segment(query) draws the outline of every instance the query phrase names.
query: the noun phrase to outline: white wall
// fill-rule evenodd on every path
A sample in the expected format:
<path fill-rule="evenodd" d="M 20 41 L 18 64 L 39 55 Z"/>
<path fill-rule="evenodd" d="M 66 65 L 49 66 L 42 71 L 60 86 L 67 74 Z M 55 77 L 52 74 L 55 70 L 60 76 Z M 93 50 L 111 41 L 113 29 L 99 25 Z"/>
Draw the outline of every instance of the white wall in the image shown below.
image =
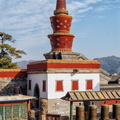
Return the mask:
<path fill-rule="evenodd" d="M 48 86 L 49 84 L 48 89 L 48 99 L 60 98 L 64 96 L 69 91 L 71 91 L 71 80 L 79 80 L 79 90 L 77 91 L 85 91 L 86 89 L 86 80 L 93 80 L 93 90 L 96 91 L 100 90 L 100 86 L 99 85 L 100 81 L 99 78 L 99 74 L 86 74 L 82 73 L 84 74 L 48 74 Z M 63 87 L 63 91 L 58 92 L 57 90 L 56 92 L 56 88 L 55 83 L 56 85 L 55 81 L 58 80 L 63 80 L 63 85 L 64 83 Z"/>
<path fill-rule="evenodd" d="M 91 73 L 87 74 L 83 73 L 79 74 L 69 74 L 71 73 L 57 74 L 59 73 L 54 74 L 50 73 L 52 74 L 28 74 L 28 76 L 27 80 L 32 80 L 31 85 L 32 83 L 32 89 L 30 90 L 28 90 L 28 95 L 30 95 L 34 96 L 34 90 L 36 83 L 38 83 L 40 90 L 40 98 L 44 98 L 51 99 L 60 98 L 64 96 L 69 91 L 71 91 L 71 81 L 74 80 L 78 80 L 79 82 L 79 90 L 77 91 L 85 91 L 86 89 L 86 80 L 93 80 L 93 90 L 95 91 L 99 91 L 100 89 L 100 81 L 99 74 L 93 74 Z M 56 80 L 63 80 L 63 91 L 58 92 L 57 90 L 56 92 Z M 46 80 L 46 92 L 42 92 L 42 81 L 45 80 Z"/>
<path fill-rule="evenodd" d="M 45 80 L 47 80 L 47 79 L 47 75 L 45 74 L 28 74 L 27 81 L 27 87 L 28 89 L 28 81 L 31 80 L 31 90 L 29 90 L 27 89 L 27 94 L 30 95 L 34 96 L 34 92 L 35 86 L 37 83 L 39 86 L 40 92 L 39 90 L 40 96 L 40 98 L 47 98 L 47 92 L 42 92 L 42 81 Z M 46 81 L 46 85 L 47 83 L 47 81 Z M 47 89 L 47 87 L 45 88 Z M 46 91 L 47 91 L 48 90 L 46 90 Z"/>

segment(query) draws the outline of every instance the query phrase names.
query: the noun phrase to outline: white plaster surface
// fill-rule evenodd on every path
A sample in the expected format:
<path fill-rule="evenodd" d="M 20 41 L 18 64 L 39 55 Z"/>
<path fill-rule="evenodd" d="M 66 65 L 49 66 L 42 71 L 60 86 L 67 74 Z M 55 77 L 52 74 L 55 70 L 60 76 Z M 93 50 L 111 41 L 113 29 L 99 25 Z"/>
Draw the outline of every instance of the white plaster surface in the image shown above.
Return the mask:
<path fill-rule="evenodd" d="M 28 81 L 31 80 L 31 90 L 28 90 L 27 88 L 27 94 L 30 95 L 34 96 L 34 90 L 37 83 L 39 87 L 40 98 L 47 98 L 47 91 L 48 91 L 47 87 L 46 88 L 46 92 L 42 92 L 42 81 L 45 80 L 46 80 L 46 85 L 47 85 L 47 74 L 28 74 L 27 81 L 27 87 L 28 85 Z"/>
<path fill-rule="evenodd" d="M 99 82 L 99 74 L 48 74 L 48 99 L 51 99 L 60 98 L 64 96 L 65 96 L 68 91 L 73 91 L 71 90 L 72 86 L 71 81 L 74 80 L 78 80 L 79 86 L 79 90 L 77 91 L 85 91 L 86 89 L 86 80 L 93 80 L 93 91 L 98 91 L 100 89 Z M 56 80 L 63 80 L 63 91 L 56 91 L 56 85 L 55 87 L 56 83 L 55 84 Z"/>
<path fill-rule="evenodd" d="M 92 80 L 93 82 L 93 91 L 99 91 L 100 89 L 100 81 L 99 74 L 97 73 L 87 73 L 89 74 L 83 73 L 79 73 L 75 74 L 71 73 L 55 73 L 57 74 L 53 73 L 48 73 L 50 74 L 28 74 L 28 76 L 27 80 L 31 80 L 32 82 L 31 81 L 32 87 L 32 89 L 27 91 L 28 95 L 30 95 L 34 96 L 34 89 L 36 84 L 40 85 L 39 86 L 40 92 L 39 90 L 40 94 L 40 98 L 54 99 L 63 97 L 64 96 L 65 96 L 68 91 L 73 91 L 71 90 L 72 86 L 71 81 L 74 80 L 78 80 L 79 86 L 79 90 L 77 91 L 85 91 L 86 89 L 86 80 Z M 63 82 L 63 91 L 56 91 L 56 80 L 62 80 Z M 42 92 L 42 81 L 45 80 L 46 80 L 46 92 Z"/>

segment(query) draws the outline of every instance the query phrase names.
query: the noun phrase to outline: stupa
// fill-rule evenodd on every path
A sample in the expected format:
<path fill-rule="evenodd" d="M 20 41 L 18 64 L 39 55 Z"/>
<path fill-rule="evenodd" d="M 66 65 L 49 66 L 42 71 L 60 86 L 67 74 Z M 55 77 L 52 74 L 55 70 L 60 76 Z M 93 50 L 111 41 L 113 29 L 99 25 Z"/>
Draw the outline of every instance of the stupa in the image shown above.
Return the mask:
<path fill-rule="evenodd" d="M 30 95 L 37 97 L 39 99 L 34 103 L 34 107 L 38 107 L 41 111 L 41 115 L 45 117 L 47 113 L 48 114 L 59 114 L 63 115 L 69 114 L 69 102 L 68 102 L 61 100 L 61 97 L 65 96 L 68 91 L 99 91 L 100 87 L 100 77 L 99 73 L 100 67 L 100 63 L 97 61 L 93 60 L 89 60 L 83 55 L 72 51 L 73 40 L 75 36 L 74 35 L 70 33 L 70 30 L 72 22 L 72 17 L 68 15 L 68 11 L 66 9 L 66 0 L 57 0 L 56 6 L 56 10 L 54 12 L 54 16 L 50 17 L 51 24 L 53 31 L 53 33 L 48 35 L 48 36 L 50 40 L 51 47 L 51 51 L 48 53 L 44 54 L 46 60 L 42 60 L 34 62 L 29 63 L 27 67 L 27 73 L 28 87 L 27 94 Z M 45 108 L 43 107 L 46 106 Z"/>
<path fill-rule="evenodd" d="M 51 48 L 51 52 L 44 54 L 45 58 L 48 59 L 54 59 L 71 60 L 84 60 L 88 59 L 83 55 L 78 53 L 73 52 L 72 50 L 73 40 L 75 36 L 75 35 L 70 33 L 70 31 L 72 23 L 72 17 L 68 15 L 68 11 L 66 9 L 66 1 L 64 0 L 58 0 L 56 6 L 56 11 L 55 9 L 54 14 L 55 16 L 50 17 L 51 25 L 53 30 L 53 34 L 49 34 L 48 36 L 50 40 Z"/>

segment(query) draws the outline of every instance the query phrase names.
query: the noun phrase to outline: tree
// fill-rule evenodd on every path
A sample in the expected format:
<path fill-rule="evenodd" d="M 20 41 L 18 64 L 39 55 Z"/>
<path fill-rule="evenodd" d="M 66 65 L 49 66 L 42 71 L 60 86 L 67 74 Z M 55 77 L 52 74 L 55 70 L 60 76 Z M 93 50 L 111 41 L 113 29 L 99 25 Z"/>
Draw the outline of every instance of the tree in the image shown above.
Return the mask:
<path fill-rule="evenodd" d="M 15 43 L 15 40 L 13 40 L 11 35 L 1 32 L 0 33 L 0 44 L 1 42 L 0 47 L 0 68 L 17 68 L 17 64 L 16 63 L 12 63 L 12 57 L 19 58 L 23 57 L 22 56 L 22 54 L 27 54 L 22 50 L 16 50 L 16 48 L 11 46 L 11 45 L 5 43 L 9 41 L 10 42 Z"/>
<path fill-rule="evenodd" d="M 0 68 L 5 69 L 15 68 L 13 69 L 18 68 L 17 63 L 12 63 L 12 58 L 11 57 L 6 55 L 4 58 L 0 59 Z"/>

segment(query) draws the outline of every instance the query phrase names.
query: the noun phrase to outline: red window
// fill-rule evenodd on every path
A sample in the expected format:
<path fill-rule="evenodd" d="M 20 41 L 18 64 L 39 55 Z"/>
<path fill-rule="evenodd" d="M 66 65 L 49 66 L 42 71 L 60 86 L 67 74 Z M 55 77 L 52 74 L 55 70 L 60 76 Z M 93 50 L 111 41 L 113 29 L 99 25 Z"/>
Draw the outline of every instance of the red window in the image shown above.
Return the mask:
<path fill-rule="evenodd" d="M 63 91 L 63 81 L 56 81 L 56 91 Z"/>
<path fill-rule="evenodd" d="M 72 90 L 78 90 L 78 81 L 72 81 Z"/>
<path fill-rule="evenodd" d="M 47 81 L 43 80 L 43 92 L 46 92 L 46 82 Z"/>
<path fill-rule="evenodd" d="M 31 90 L 31 80 L 29 80 L 28 83 L 28 90 Z"/>
<path fill-rule="evenodd" d="M 86 83 L 86 89 L 88 90 L 92 90 L 93 88 L 92 80 L 87 80 Z"/>

